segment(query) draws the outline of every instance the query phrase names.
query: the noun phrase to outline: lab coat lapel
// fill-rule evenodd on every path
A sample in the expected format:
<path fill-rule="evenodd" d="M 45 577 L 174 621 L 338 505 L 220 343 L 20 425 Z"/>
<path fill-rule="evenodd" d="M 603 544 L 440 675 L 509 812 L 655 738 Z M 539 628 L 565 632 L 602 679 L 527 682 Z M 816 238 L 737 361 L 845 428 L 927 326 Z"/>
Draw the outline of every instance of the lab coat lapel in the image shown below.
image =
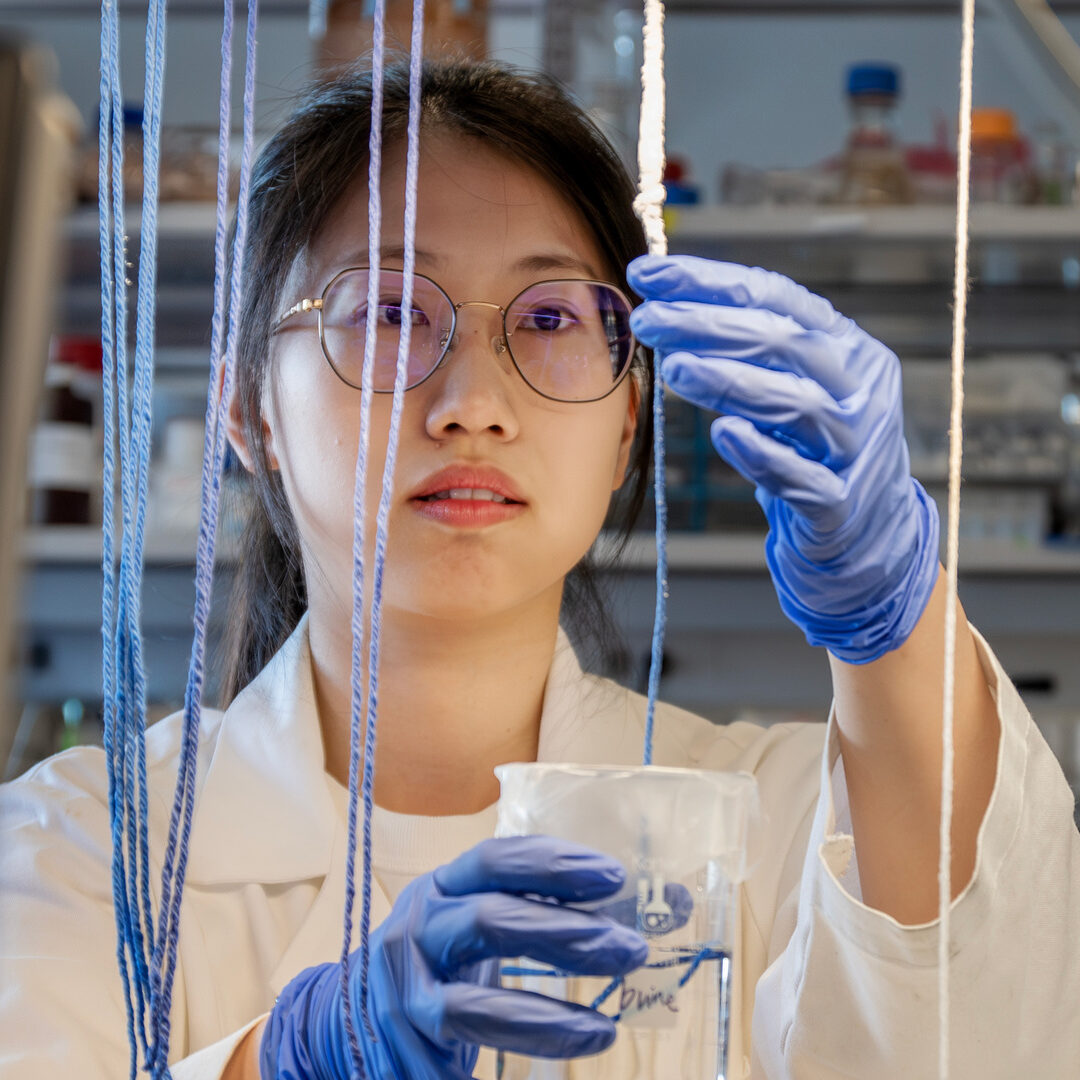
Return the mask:
<path fill-rule="evenodd" d="M 345 886 L 345 859 L 347 848 L 347 833 L 344 822 L 338 820 L 334 833 L 327 871 L 319 893 L 270 978 L 272 992 L 276 995 L 301 971 L 313 965 L 339 959 L 342 945 Z M 389 914 L 391 905 L 385 893 L 373 876 L 371 884 L 371 927 L 377 927 Z M 358 929 L 361 912 L 361 869 L 358 849 L 354 878 L 356 890 L 352 922 L 352 948 L 356 948 L 359 941 Z"/>
<path fill-rule="evenodd" d="M 187 877 L 193 883 L 208 885 L 242 882 L 277 883 L 323 877 L 330 862 L 337 817 L 325 776 L 325 758 L 314 695 L 306 617 L 254 681 L 242 691 L 225 712 L 202 789 L 198 796 L 193 819 Z"/>

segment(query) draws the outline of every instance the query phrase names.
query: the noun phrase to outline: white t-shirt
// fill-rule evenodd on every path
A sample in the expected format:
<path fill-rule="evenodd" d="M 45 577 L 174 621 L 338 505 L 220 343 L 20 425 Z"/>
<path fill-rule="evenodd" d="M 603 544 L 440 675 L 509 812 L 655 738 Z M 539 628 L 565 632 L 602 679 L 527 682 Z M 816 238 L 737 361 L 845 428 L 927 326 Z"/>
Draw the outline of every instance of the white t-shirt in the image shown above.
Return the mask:
<path fill-rule="evenodd" d="M 372 873 L 392 905 L 406 885 L 415 878 L 450 861 L 454 854 L 461 853 L 494 834 L 498 805 L 493 804 L 476 813 L 465 815 L 432 816 L 401 814 L 375 805 L 372 817 Z M 332 781 L 332 792 L 341 823 L 347 822 L 347 789 Z M 362 802 L 357 809 L 358 828 L 362 817 Z"/>

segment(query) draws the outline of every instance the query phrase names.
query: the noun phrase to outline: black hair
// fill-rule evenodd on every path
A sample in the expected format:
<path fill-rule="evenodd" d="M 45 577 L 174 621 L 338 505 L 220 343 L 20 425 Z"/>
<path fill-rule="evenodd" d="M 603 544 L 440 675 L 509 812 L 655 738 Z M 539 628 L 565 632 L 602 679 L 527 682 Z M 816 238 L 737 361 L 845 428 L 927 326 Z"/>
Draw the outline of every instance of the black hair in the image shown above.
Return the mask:
<path fill-rule="evenodd" d="M 226 704 L 256 675 L 293 630 L 307 606 L 298 534 L 278 473 L 269 466 L 263 444 L 261 402 L 268 366 L 271 330 L 279 313 L 288 274 L 352 184 L 366 173 L 372 94 L 371 68 L 359 67 L 312 86 L 260 155 L 252 177 L 234 389 L 252 462 L 250 511 L 231 598 L 221 674 L 221 697 Z M 554 80 L 491 61 L 425 60 L 421 76 L 422 129 L 471 137 L 548 181 L 579 213 L 592 234 L 611 279 L 632 296 L 625 279 L 625 264 L 645 250 L 641 227 L 632 210 L 633 185 L 619 157 L 602 133 Z M 620 653 L 619 640 L 601 595 L 593 557 L 588 556 L 566 577 L 561 621 L 591 667 L 604 668 Z M 628 538 L 648 490 L 652 423 L 652 372 L 646 351 L 641 349 L 633 362 L 640 400 L 638 429 L 626 480 L 609 507 L 607 528 L 622 540 L 605 558 L 614 559 Z M 407 60 L 396 60 L 384 67 L 382 133 L 384 146 L 405 137 L 410 94 Z"/>

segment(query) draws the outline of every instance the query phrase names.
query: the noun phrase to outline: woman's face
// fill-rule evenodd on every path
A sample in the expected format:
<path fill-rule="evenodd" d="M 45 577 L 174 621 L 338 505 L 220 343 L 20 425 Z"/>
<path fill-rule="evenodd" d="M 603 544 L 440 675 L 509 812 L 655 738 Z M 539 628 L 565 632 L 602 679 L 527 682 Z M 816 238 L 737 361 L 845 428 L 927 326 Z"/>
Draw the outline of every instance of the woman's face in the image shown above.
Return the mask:
<path fill-rule="evenodd" d="M 508 355 L 492 345 L 503 329 L 497 310 L 471 305 L 459 313 L 455 345 L 436 373 L 404 395 L 383 592 L 385 609 L 452 620 L 488 616 L 534 601 L 558 603 L 564 576 L 588 550 L 602 525 L 611 495 L 624 479 L 635 427 L 635 395 L 629 378 L 606 398 L 588 404 L 546 400 L 523 381 Z M 608 279 L 595 243 L 580 216 L 544 180 L 472 141 L 436 135 L 425 139 L 420 154 L 416 270 L 437 282 L 455 303 L 483 300 L 503 307 L 529 284 L 552 277 Z M 290 319 L 274 339 L 273 365 L 263 403 L 270 462 L 279 469 L 301 539 L 310 602 L 348 609 L 351 603 L 354 474 L 361 414 L 361 392 L 338 379 L 321 352 L 314 312 Z M 294 267 L 282 307 L 318 294 L 340 269 L 368 262 L 367 187 L 358 182 L 340 203 L 303 262 Z M 399 145 L 385 153 L 382 172 L 382 265 L 402 268 L 405 150 Z M 371 547 L 393 396 L 379 393 L 373 399 L 367 502 Z M 437 490 L 490 487 L 514 503 L 429 498 Z"/>

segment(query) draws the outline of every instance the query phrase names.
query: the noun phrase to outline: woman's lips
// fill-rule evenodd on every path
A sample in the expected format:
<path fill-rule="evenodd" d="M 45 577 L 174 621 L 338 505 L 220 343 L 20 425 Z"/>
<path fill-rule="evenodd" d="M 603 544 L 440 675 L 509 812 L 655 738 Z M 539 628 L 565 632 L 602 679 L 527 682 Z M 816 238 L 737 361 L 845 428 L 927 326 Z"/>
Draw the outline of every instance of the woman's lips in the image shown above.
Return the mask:
<path fill-rule="evenodd" d="M 464 498 L 451 497 L 431 499 L 413 498 L 410 503 L 414 510 L 429 520 L 455 527 L 474 528 L 492 525 L 517 517 L 525 510 L 525 504 L 518 502 L 499 502 L 489 499 L 468 497 Z"/>

